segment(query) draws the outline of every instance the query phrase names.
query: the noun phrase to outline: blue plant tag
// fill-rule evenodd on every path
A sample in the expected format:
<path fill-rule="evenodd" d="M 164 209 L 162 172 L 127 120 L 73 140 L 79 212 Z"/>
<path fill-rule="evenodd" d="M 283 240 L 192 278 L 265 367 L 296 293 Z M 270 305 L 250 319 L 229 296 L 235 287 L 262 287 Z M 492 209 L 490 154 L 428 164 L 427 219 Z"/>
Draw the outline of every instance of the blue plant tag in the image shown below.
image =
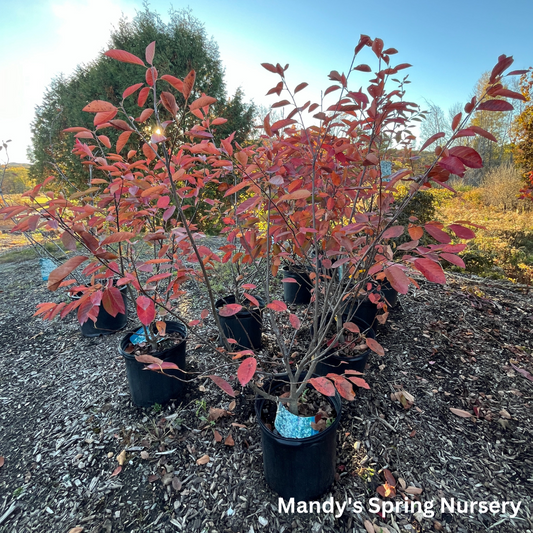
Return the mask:
<path fill-rule="evenodd" d="M 56 268 L 56 264 L 51 260 L 47 258 L 40 258 L 40 264 L 42 279 L 43 281 L 47 281 L 49 277 L 49 274 Z"/>
<path fill-rule="evenodd" d="M 134 345 L 136 345 L 147 341 L 146 337 L 144 333 L 144 329 L 142 327 L 134 333 L 130 338 L 130 342 Z"/>
<path fill-rule="evenodd" d="M 274 424 L 275 427 L 281 436 L 288 438 L 303 438 L 312 436 L 320 432 L 311 427 L 311 423 L 315 420 L 315 416 L 307 417 L 301 417 L 293 414 L 280 402 L 277 407 L 277 412 Z"/>

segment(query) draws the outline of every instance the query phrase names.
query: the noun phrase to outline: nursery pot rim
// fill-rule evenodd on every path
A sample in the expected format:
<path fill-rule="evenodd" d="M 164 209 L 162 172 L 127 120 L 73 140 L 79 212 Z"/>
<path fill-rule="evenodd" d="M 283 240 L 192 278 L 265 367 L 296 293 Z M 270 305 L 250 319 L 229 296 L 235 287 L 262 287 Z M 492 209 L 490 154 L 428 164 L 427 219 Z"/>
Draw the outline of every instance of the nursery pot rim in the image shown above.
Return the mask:
<path fill-rule="evenodd" d="M 262 311 L 266 306 L 264 300 L 259 296 L 255 296 L 255 297 L 259 303 L 259 307 L 256 306 L 251 309 L 240 303 L 238 304 L 243 306 L 241 310 L 234 315 L 227 317 L 221 317 L 227 319 L 241 319 L 248 318 L 255 314 L 256 315 Z M 228 304 L 237 303 L 237 297 L 233 294 L 225 297 L 219 298 L 215 303 L 215 307 L 218 313 L 220 308 Z M 253 302 L 249 302 L 250 304 Z"/>
<path fill-rule="evenodd" d="M 179 346 L 183 343 L 187 341 L 188 335 L 188 330 L 186 325 L 181 322 L 177 321 L 165 321 L 166 324 L 175 324 L 180 327 L 180 331 L 173 331 L 172 333 L 176 332 L 182 334 L 183 331 L 183 338 L 178 342 L 171 347 L 154 353 L 150 353 L 151 356 L 156 357 L 167 350 L 175 348 Z M 142 326 L 140 326 L 127 332 L 125 336 L 121 340 L 119 344 L 119 353 L 126 359 L 138 362 L 135 357 L 134 353 L 128 353 L 123 349 L 123 345 L 129 342 L 130 337 L 138 331 Z"/>

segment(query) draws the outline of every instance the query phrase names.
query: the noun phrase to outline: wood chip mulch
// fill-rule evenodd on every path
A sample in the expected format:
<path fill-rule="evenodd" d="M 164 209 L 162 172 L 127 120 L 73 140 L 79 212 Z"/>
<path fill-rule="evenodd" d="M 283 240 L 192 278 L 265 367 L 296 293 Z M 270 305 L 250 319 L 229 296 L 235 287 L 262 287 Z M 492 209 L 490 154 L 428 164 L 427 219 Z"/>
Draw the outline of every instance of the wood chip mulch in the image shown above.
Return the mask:
<path fill-rule="evenodd" d="M 83 338 L 73 316 L 61 322 L 46 323 L 32 316 L 37 303 L 60 297 L 48 293 L 36 260 L 0 265 L 0 533 L 53 532 L 64 533 L 157 532 L 367 532 L 371 526 L 375 532 L 533 532 L 533 381 L 527 378 L 533 373 L 533 299 L 526 287 L 452 274 L 446 287 L 425 283 L 402 298 L 387 324 L 378 328 L 377 340 L 387 349 L 385 357 L 371 356 L 365 377 L 372 389 L 359 391 L 354 403 L 343 402 L 343 415 L 338 433 L 336 482 L 320 501 L 352 502 L 338 518 L 329 513 L 289 514 L 279 511 L 277 495 L 268 488 L 263 478 L 260 436 L 249 391 L 244 390 L 232 401 L 209 381 L 189 385 L 184 401 L 155 409 L 137 409 L 130 401 L 123 361 L 116 350 L 123 334 L 91 339 Z M 381 516 L 368 507 L 384 479 L 381 470 L 390 470 L 397 482 L 395 502 L 402 502 L 402 495 L 421 503 L 433 501 L 434 516 L 426 517 L 413 508 Z M 518 513 L 454 513 L 441 511 L 441 499 L 460 501 L 522 502 Z M 194 370 L 217 363 L 189 342 L 188 365 Z M 361 501 L 362 512 L 355 512 L 351 505 Z"/>

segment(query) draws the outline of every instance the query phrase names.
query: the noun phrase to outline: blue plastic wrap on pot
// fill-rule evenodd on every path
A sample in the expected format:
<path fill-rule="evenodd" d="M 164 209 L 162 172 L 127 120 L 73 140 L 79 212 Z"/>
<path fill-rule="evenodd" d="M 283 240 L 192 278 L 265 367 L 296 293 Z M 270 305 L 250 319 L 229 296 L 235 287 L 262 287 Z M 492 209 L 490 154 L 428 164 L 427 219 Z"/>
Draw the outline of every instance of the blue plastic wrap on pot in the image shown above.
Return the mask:
<path fill-rule="evenodd" d="M 43 281 L 47 281 L 49 277 L 49 274 L 56 268 L 56 264 L 51 260 L 47 258 L 40 258 L 39 263 L 40 261 L 40 266 L 42 278 Z"/>
<path fill-rule="evenodd" d="M 277 406 L 277 411 L 274 426 L 280 435 L 287 438 L 306 438 L 318 434 L 319 432 L 311 427 L 311 425 L 315 420 L 315 416 L 307 417 L 302 417 L 292 414 L 280 401 Z"/>

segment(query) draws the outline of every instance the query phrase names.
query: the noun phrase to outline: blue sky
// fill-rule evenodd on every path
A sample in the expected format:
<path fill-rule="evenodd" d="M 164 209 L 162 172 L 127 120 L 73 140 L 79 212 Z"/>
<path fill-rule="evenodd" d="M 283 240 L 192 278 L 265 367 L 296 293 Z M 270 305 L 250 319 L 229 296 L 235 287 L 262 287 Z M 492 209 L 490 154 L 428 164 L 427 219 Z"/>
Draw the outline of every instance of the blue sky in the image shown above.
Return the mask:
<path fill-rule="evenodd" d="M 279 80 L 260 66 L 262 62 L 289 64 L 288 77 L 294 86 L 305 80 L 313 88 L 304 98 L 312 97 L 328 86 L 327 74 L 334 69 L 342 72 L 348 68 L 354 47 L 361 33 L 384 39 L 385 46 L 400 50 L 393 58 L 393 64 L 408 62 L 414 67 L 403 72 L 410 74 L 409 100 L 423 104 L 424 97 L 446 109 L 457 102 L 463 103 L 469 98 L 480 75 L 491 68 L 501 53 L 514 56 L 516 69 L 533 66 L 533 0 L 505 3 L 492 0 L 449 0 L 440 3 L 416 0 L 363 2 L 356 0 L 319 1 L 313 0 L 272 0 L 265 2 L 205 0 L 192 4 L 175 0 L 171 3 L 176 10 L 190 5 L 193 15 L 204 23 L 208 34 L 216 39 L 226 72 L 226 82 L 230 94 L 240 85 L 248 98 L 267 106 L 278 98 L 263 96 Z M 3 0 L 0 27 L 0 140 L 12 139 L 10 146 L 11 161 L 27 162 L 26 149 L 30 142 L 30 122 L 48 84 L 58 73 L 70 74 L 77 64 L 89 61 L 105 50 L 112 25 L 117 23 L 122 13 L 131 18 L 141 6 L 141 1 L 123 0 L 27 0 L 23 3 Z M 149 3 L 165 19 L 171 4 L 167 1 L 157 0 Z M 361 57 L 371 62 L 371 55 Z"/>

